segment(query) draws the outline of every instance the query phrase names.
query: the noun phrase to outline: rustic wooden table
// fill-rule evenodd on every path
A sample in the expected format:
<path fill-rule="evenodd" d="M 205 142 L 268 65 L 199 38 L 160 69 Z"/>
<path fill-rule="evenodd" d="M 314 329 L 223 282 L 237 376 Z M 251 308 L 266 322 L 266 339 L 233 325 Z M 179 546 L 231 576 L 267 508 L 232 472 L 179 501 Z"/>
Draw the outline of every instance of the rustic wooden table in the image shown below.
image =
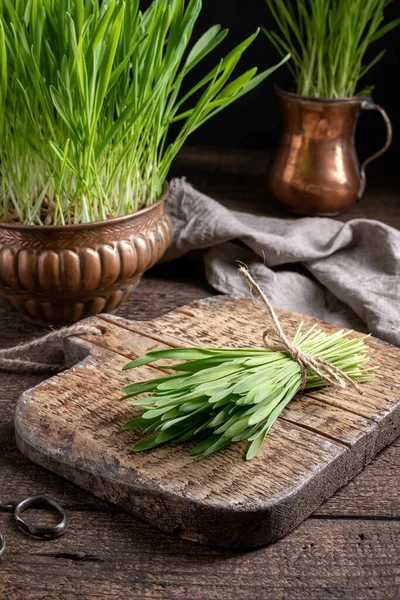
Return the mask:
<path fill-rule="evenodd" d="M 29 462 L 16 449 L 13 431 L 13 411 L 17 397 L 26 389 L 40 382 L 46 375 L 19 375 L 0 373 L 0 497 L 21 499 L 39 492 L 53 496 L 62 502 L 71 516 L 71 528 L 66 536 L 55 541 L 41 542 L 27 537 L 14 527 L 8 513 L 0 513 L 0 530 L 7 536 L 8 548 L 0 563 L 0 600 L 116 600 L 127 598 L 161 600 L 245 600 L 398 600 L 400 596 L 400 439 L 386 449 L 357 477 L 327 502 L 295 531 L 272 546 L 248 553 L 237 553 L 198 546 L 163 534 L 120 510 L 99 500 L 59 477 Z M 261 153 L 240 153 L 215 149 L 210 151 L 189 148 L 180 159 L 176 172 L 186 172 L 193 183 L 222 201 L 227 198 L 237 199 L 239 209 L 245 200 L 247 210 L 283 216 L 280 210 L 266 194 L 263 185 L 266 156 Z M 196 257 L 157 267 L 147 275 L 137 291 L 119 313 L 126 318 L 142 320 L 152 318 L 194 300 L 214 293 L 205 280 L 200 260 Z M 400 229 L 400 200 L 395 188 L 391 189 L 383 176 L 371 183 L 366 199 L 343 215 L 342 219 L 365 217 L 379 219 Z M 39 335 L 41 330 L 27 324 L 5 304 L 0 302 L 0 347 L 7 347 Z M 56 347 L 50 351 L 52 361 L 61 350 Z"/>

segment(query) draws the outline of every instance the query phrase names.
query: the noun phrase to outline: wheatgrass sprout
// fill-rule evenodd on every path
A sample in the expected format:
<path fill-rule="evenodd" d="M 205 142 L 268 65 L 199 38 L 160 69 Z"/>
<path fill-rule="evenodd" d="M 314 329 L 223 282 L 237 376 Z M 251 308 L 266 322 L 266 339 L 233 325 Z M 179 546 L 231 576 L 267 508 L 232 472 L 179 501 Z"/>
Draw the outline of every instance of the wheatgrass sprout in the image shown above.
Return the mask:
<path fill-rule="evenodd" d="M 234 72 L 243 54 L 254 40 L 258 31 L 243 41 L 224 57 L 216 56 L 215 67 L 184 94 L 186 76 L 222 43 L 228 32 L 217 25 L 212 27 L 192 45 L 193 29 L 202 7 L 202 0 L 154 0 L 148 9 L 141 13 L 139 0 L 0 0 L 0 219 L 32 225 L 43 224 L 43 205 L 47 208 L 51 224 L 85 223 L 128 214 L 153 203 L 159 198 L 172 161 L 190 134 L 220 111 L 261 83 L 278 65 L 260 73 L 254 68 L 238 76 Z M 169 142 L 167 135 L 172 124 L 179 128 L 173 140 Z"/>
<path fill-rule="evenodd" d="M 361 90 L 357 89 L 359 82 L 384 55 L 384 51 L 380 52 L 365 65 L 363 61 L 371 44 L 399 25 L 400 19 L 395 19 L 385 24 L 384 9 L 393 0 L 265 0 L 280 32 L 264 29 L 265 34 L 282 55 L 291 54 L 292 59 L 288 64 L 297 85 L 297 93 L 304 96 L 332 98 L 343 98 L 370 92 L 372 88 Z"/>
<path fill-rule="evenodd" d="M 143 407 L 143 413 L 128 422 L 123 429 L 141 428 L 149 436 L 131 447 L 134 452 L 149 450 L 167 442 L 179 443 L 197 441 L 190 454 L 194 456 L 204 457 L 234 442 L 249 441 L 247 460 L 253 458 L 261 447 L 268 432 L 280 414 L 302 388 L 302 372 L 299 363 L 285 353 L 259 348 L 234 348 L 218 349 L 187 348 L 155 351 L 126 365 L 126 370 L 163 359 L 188 360 L 171 367 L 177 373 L 127 386 L 122 390 L 124 400 L 134 398 L 129 404 Z M 292 342 L 310 356 L 328 361 L 357 382 L 369 381 L 374 375 L 375 369 L 366 366 L 369 360 L 365 337 L 353 338 L 349 337 L 350 332 L 339 331 L 330 335 L 314 327 L 304 333 L 301 324 Z M 306 389 L 324 387 L 324 381 L 308 371 Z"/>

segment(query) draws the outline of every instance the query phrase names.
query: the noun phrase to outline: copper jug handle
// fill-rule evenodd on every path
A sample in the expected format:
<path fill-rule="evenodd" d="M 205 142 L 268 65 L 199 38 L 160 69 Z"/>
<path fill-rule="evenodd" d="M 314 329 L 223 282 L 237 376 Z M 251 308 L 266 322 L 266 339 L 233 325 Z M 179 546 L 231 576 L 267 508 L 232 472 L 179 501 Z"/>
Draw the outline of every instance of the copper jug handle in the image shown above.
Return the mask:
<path fill-rule="evenodd" d="M 374 110 L 379 112 L 385 121 L 387 133 L 386 142 L 383 147 L 363 162 L 360 168 L 360 176 L 361 180 L 359 192 L 357 196 L 357 200 L 361 199 L 364 193 L 366 185 L 366 175 L 365 170 L 367 165 L 379 157 L 386 152 L 392 143 L 393 131 L 391 122 L 385 110 L 381 106 L 374 103 L 372 99 L 364 98 L 360 103 L 360 108 L 364 110 Z"/>

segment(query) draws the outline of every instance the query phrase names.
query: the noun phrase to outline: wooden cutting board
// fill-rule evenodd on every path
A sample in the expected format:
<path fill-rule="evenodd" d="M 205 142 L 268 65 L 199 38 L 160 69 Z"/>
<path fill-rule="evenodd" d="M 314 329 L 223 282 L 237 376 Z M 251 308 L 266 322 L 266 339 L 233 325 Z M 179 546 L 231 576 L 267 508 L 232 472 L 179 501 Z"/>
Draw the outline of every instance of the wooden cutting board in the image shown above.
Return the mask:
<path fill-rule="evenodd" d="M 189 457 L 185 446 L 167 446 L 145 453 L 130 453 L 130 446 L 141 437 L 141 432 L 121 431 L 121 426 L 138 410 L 119 401 L 121 388 L 129 382 L 160 376 L 158 368 L 148 366 L 125 372 L 120 371 L 128 360 L 155 349 L 185 346 L 261 346 L 261 332 L 269 324 L 264 307 L 257 301 L 217 297 L 199 301 L 149 322 L 133 322 L 106 315 L 87 321 L 107 328 L 101 337 L 68 338 L 65 344 L 67 364 L 74 366 L 23 394 L 17 404 L 15 420 L 17 442 L 21 451 L 32 460 L 74 482 L 97 496 L 116 504 L 165 531 L 199 543 L 238 548 L 250 548 L 270 543 L 287 534 L 337 490 L 363 469 L 369 461 L 400 434 L 400 350 L 373 338 L 367 340 L 373 361 L 381 366 L 376 379 L 364 385 L 364 393 L 361 397 L 354 390 L 311 392 L 297 398 L 288 406 L 271 431 L 257 457 L 248 463 L 244 461 L 246 443 L 235 444 L 201 461 Z M 293 333 L 302 316 L 281 310 L 278 314 L 286 330 Z M 330 333 L 337 328 L 323 322 L 322 327 Z M 305 317 L 305 325 L 310 326 L 315 320 Z"/>

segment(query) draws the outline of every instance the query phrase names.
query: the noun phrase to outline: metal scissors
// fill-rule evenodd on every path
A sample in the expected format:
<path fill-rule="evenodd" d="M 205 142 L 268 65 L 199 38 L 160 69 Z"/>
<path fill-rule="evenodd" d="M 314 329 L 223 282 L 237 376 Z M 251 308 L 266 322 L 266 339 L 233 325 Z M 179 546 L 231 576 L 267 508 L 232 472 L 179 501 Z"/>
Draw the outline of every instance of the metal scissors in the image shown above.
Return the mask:
<path fill-rule="evenodd" d="M 22 531 L 28 535 L 44 540 L 54 539 L 65 534 L 69 526 L 69 519 L 63 507 L 52 498 L 42 495 L 38 495 L 26 499 L 20 502 L 9 500 L 0 499 L 0 509 L 14 513 L 15 521 Z M 45 509 L 57 512 L 60 518 L 56 524 L 49 526 L 38 526 L 28 522 L 23 516 L 26 511 L 33 508 L 38 509 Z M 0 558 L 4 552 L 6 547 L 6 541 L 4 536 L 0 532 Z"/>

